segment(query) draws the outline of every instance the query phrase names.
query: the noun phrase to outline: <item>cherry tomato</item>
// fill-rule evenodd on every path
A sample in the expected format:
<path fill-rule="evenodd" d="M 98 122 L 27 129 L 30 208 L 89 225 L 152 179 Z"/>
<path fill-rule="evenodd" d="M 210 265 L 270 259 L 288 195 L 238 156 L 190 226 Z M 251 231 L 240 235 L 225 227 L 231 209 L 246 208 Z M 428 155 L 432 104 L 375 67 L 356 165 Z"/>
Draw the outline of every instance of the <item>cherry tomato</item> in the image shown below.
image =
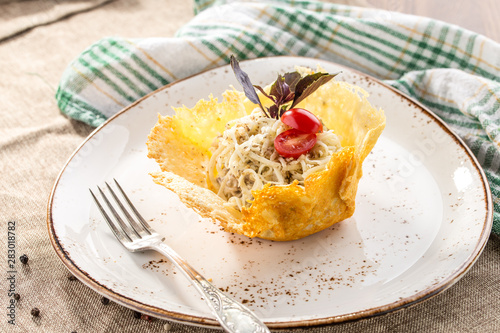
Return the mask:
<path fill-rule="evenodd" d="M 283 113 L 280 119 L 285 124 L 293 128 L 306 133 L 315 133 L 322 132 L 323 128 L 322 124 L 316 116 L 310 112 L 304 109 L 298 108 L 293 108 Z"/>
<path fill-rule="evenodd" d="M 305 133 L 300 131 L 296 129 L 291 129 L 281 133 L 275 138 L 274 143 L 275 148 L 278 153 L 282 156 L 286 158 L 288 157 L 297 158 L 301 155 L 306 153 L 313 148 L 316 143 L 317 139 L 315 133 Z"/>

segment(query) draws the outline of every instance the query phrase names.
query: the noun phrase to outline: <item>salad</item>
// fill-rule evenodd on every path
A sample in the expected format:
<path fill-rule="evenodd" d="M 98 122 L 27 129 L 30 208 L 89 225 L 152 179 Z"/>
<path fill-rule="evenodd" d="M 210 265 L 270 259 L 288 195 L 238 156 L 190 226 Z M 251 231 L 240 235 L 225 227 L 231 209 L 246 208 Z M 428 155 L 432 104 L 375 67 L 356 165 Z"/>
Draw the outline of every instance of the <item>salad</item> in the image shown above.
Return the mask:
<path fill-rule="evenodd" d="M 227 90 L 221 102 L 211 96 L 209 100 L 201 100 L 192 108 L 176 107 L 174 116 L 160 116 L 148 139 L 148 156 L 158 161 L 161 171 L 151 173 L 155 182 L 175 192 L 186 205 L 193 208 L 203 217 L 209 218 L 220 224 L 227 231 L 254 237 L 282 241 L 301 238 L 324 229 L 351 216 L 354 211 L 357 185 L 362 175 L 362 163 L 385 127 L 385 117 L 383 111 L 370 105 L 365 91 L 353 85 L 332 79 L 338 74 L 329 74 L 320 69 L 298 68 L 293 71 L 278 75 L 276 80 L 266 87 L 254 86 L 235 58 L 231 56 L 231 66 L 244 91 Z"/>

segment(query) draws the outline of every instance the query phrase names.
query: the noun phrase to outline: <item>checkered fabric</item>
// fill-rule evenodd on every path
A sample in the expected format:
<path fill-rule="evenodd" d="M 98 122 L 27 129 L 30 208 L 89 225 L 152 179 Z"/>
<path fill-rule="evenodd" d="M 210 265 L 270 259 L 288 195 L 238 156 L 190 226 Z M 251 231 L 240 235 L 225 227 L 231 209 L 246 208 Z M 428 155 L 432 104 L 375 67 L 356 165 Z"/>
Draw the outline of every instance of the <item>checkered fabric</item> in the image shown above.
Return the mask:
<path fill-rule="evenodd" d="M 500 234 L 500 45 L 485 37 L 453 25 L 431 19 L 392 12 L 311 1 L 291 0 L 257 1 L 195 0 L 196 16 L 172 38 L 146 38 L 142 39 L 106 38 L 92 45 L 73 61 L 64 73 L 56 96 L 61 111 L 69 116 L 97 127 L 107 118 L 144 95 L 166 84 L 207 69 L 227 64 L 232 53 L 241 60 L 266 56 L 285 55 L 312 57 L 333 61 L 377 77 L 427 106 L 446 122 L 466 143 L 478 159 L 488 178 L 494 199 L 494 234 Z"/>

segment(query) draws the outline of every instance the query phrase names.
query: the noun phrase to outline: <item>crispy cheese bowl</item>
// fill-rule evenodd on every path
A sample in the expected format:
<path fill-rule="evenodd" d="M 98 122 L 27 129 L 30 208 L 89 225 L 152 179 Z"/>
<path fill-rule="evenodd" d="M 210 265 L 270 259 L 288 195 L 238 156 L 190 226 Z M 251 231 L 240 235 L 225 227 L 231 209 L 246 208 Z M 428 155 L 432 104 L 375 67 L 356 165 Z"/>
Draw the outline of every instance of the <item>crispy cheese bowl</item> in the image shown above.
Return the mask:
<path fill-rule="evenodd" d="M 201 100 L 191 109 L 184 107 L 174 108 L 176 114 L 172 116 L 161 116 L 148 137 L 148 157 L 155 159 L 162 171 L 150 173 L 155 182 L 176 193 L 184 204 L 196 210 L 201 216 L 218 222 L 226 231 L 270 240 L 283 241 L 299 239 L 322 230 L 351 216 L 355 209 L 355 198 L 359 181 L 362 175 L 362 163 L 373 147 L 386 125 L 383 110 L 374 108 L 367 100 L 368 94 L 357 86 L 332 80 L 321 87 L 298 105 L 314 114 L 340 138 L 341 148 L 333 153 L 324 170 L 312 173 L 305 178 L 303 187 L 296 182 L 283 186 L 272 186 L 268 183 L 260 190 L 252 191 L 254 201 L 239 210 L 227 205 L 227 201 L 216 194 L 207 176 L 207 167 L 212 153 L 210 148 L 215 138 L 223 132 L 228 122 L 250 114 L 257 107 L 247 99 L 241 91 L 229 90 L 224 93 L 222 103 L 212 97 L 208 100 Z M 266 98 L 260 95 L 263 104 Z"/>

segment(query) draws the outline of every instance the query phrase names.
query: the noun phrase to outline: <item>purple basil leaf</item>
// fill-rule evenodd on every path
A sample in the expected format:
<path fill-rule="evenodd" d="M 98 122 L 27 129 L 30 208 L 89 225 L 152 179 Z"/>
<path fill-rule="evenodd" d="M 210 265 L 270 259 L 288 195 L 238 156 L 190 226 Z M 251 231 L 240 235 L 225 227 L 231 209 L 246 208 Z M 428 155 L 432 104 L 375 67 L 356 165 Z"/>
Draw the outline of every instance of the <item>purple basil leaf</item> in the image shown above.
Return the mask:
<path fill-rule="evenodd" d="M 317 90 L 321 86 L 329 81 L 334 77 L 340 73 L 333 74 L 323 73 L 315 73 L 306 76 L 299 81 L 296 85 L 295 90 L 295 96 L 292 105 L 289 107 L 292 108 Z"/>
<path fill-rule="evenodd" d="M 295 96 L 295 93 L 293 92 L 289 92 L 291 93 L 287 96 L 286 97 L 284 101 L 284 103 L 287 103 L 293 100 Z"/>
<path fill-rule="evenodd" d="M 271 118 L 273 118 L 277 119 L 279 114 L 279 107 L 275 104 L 273 104 L 269 109 L 269 113 Z"/>
<path fill-rule="evenodd" d="M 284 95 L 288 95 L 289 93 L 289 88 L 285 81 L 284 77 L 278 74 L 278 77 L 271 87 L 270 92 L 271 95 L 275 96 L 278 101 L 282 100 Z"/>
<path fill-rule="evenodd" d="M 273 96 L 266 93 L 262 87 L 255 85 L 254 87 L 260 91 L 264 96 L 270 99 L 274 102 L 276 103 L 276 98 Z"/>
<path fill-rule="evenodd" d="M 301 77 L 300 73 L 296 72 L 290 72 L 284 74 L 285 80 L 289 87 L 291 92 L 295 92 L 296 84 L 300 81 Z"/>
<path fill-rule="evenodd" d="M 287 103 L 293 100 L 293 92 L 290 91 L 290 88 L 286 80 L 285 76 L 278 75 L 278 77 L 271 87 L 270 91 L 270 95 L 275 97 L 273 100 L 276 106 L 276 110 L 273 109 L 274 118 L 278 118 L 281 113 L 280 109 L 282 108 L 282 105 Z"/>
<path fill-rule="evenodd" d="M 258 104 L 265 113 L 264 107 L 263 107 L 259 98 L 251 82 L 249 77 L 240 67 L 238 62 L 235 57 L 231 54 L 230 60 L 231 66 L 239 83 L 242 85 L 245 95 L 249 100 L 255 104 Z"/>
<path fill-rule="evenodd" d="M 281 100 L 287 99 L 286 98 L 290 93 L 291 92 L 289 86 L 285 81 L 283 78 L 280 82 L 279 86 L 280 88 L 280 94 Z"/>

